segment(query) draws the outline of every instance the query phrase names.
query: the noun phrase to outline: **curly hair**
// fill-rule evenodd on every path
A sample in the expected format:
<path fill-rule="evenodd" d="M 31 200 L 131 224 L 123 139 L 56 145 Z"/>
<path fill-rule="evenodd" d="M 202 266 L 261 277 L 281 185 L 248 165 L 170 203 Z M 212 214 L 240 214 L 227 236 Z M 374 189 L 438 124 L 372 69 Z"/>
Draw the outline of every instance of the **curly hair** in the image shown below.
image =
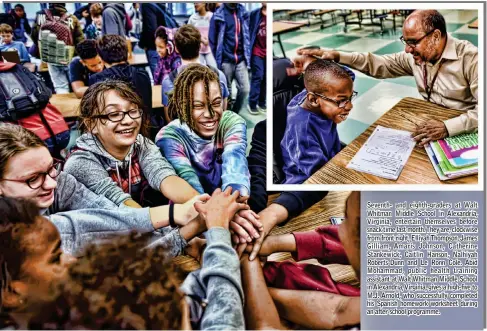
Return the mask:
<path fill-rule="evenodd" d="M 200 81 L 203 81 L 205 88 L 205 92 L 207 96 L 207 104 L 211 106 L 211 102 L 209 99 L 209 85 L 212 81 L 217 82 L 221 93 L 221 88 L 218 75 L 209 68 L 200 64 L 189 64 L 180 72 L 175 80 L 172 94 L 169 101 L 168 109 L 171 119 L 178 118 L 181 122 L 185 122 L 193 130 L 195 130 L 195 124 L 192 116 L 193 100 L 193 90 L 194 84 Z M 209 106 L 210 115 L 214 117 L 216 112 Z"/>
<path fill-rule="evenodd" d="M 182 321 L 181 303 L 184 295 L 178 290 L 182 274 L 168 258 L 162 246 L 152 250 L 143 248 L 147 242 L 147 235 L 132 234 L 97 245 L 93 244 L 86 249 L 85 254 L 69 267 L 69 276 L 66 281 L 60 283 L 50 302 L 29 322 L 29 329 L 90 329 L 94 330 L 111 329 L 148 329 L 171 330 L 179 329 Z"/>
<path fill-rule="evenodd" d="M 85 39 L 76 45 L 76 51 L 79 56 L 82 60 L 92 59 L 96 57 L 98 54 L 96 48 L 96 41 L 91 39 Z"/>
<path fill-rule="evenodd" d="M 81 99 L 79 109 L 79 116 L 80 120 L 79 129 L 81 134 L 88 132 L 92 133 L 93 121 L 96 115 L 104 115 L 105 103 L 104 94 L 112 90 L 113 90 L 123 99 L 131 102 L 141 109 L 145 110 L 143 102 L 140 96 L 135 91 L 133 87 L 127 82 L 119 80 L 108 79 L 94 84 L 89 87 Z M 148 137 L 149 133 L 148 115 L 146 111 L 143 114 L 140 132 L 143 136 Z"/>

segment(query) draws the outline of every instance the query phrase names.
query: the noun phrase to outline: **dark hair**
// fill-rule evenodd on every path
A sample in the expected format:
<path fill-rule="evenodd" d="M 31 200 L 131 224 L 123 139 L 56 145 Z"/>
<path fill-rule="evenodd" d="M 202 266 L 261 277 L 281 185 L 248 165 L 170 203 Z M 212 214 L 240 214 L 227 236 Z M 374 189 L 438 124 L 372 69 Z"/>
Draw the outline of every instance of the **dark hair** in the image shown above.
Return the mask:
<path fill-rule="evenodd" d="M 8 33 L 13 34 L 13 30 L 11 26 L 7 24 L 3 23 L 4 24 L 0 24 L 0 33 Z"/>
<path fill-rule="evenodd" d="M 80 102 L 79 111 L 79 129 L 81 133 L 91 132 L 90 123 L 94 118 L 94 116 L 104 114 L 105 104 L 104 94 L 113 89 L 122 98 L 131 102 L 141 109 L 145 109 L 142 99 L 135 91 L 135 89 L 127 82 L 119 80 L 108 79 L 104 81 L 93 84 L 87 89 Z M 144 112 L 142 119 L 140 132 L 143 136 L 148 137 L 148 116 L 147 112 Z"/>
<path fill-rule="evenodd" d="M 422 21 L 421 19 L 423 29 L 425 33 L 427 33 L 436 29 L 440 31 L 442 36 L 446 36 L 447 33 L 446 24 L 444 17 L 436 10 L 426 10 L 421 13 L 422 17 Z"/>
<path fill-rule="evenodd" d="M 183 275 L 166 255 L 164 246 L 149 250 L 143 248 L 147 243 L 147 236 L 133 233 L 131 235 L 107 241 L 98 245 L 93 244 L 88 247 L 83 256 L 70 266 L 67 280 L 58 284 L 57 291 L 29 323 L 29 329 L 84 329 L 93 330 L 114 329 L 175 330 L 180 328 L 182 319 L 181 302 L 184 296 L 178 289 Z"/>
<path fill-rule="evenodd" d="M 25 9 L 23 5 L 21 4 L 16 4 L 14 8 L 14 9 L 19 8 L 21 8 L 25 13 Z"/>
<path fill-rule="evenodd" d="M 304 74 L 304 82 L 305 86 L 308 91 L 313 92 L 320 93 L 327 90 L 327 85 L 326 83 L 327 79 L 348 79 L 352 82 L 352 79 L 347 71 L 343 67 L 336 63 L 332 61 L 318 59 L 314 61 L 308 65 Z"/>
<path fill-rule="evenodd" d="M 192 25 L 186 24 L 179 28 L 176 32 L 174 38 L 175 45 L 182 59 L 193 59 L 198 57 L 201 45 L 201 34 L 197 28 Z"/>
<path fill-rule="evenodd" d="M 76 45 L 76 51 L 80 58 L 83 60 L 95 58 L 98 55 L 96 45 L 96 41 L 92 39 L 87 39 L 82 41 Z"/>
<path fill-rule="evenodd" d="M 117 35 L 104 35 L 96 41 L 96 48 L 98 53 L 104 62 L 109 64 L 122 62 L 127 61 L 128 57 L 128 49 L 126 40 L 124 37 Z"/>
<path fill-rule="evenodd" d="M 194 84 L 200 81 L 203 81 L 207 98 L 209 99 L 209 83 L 213 81 L 217 82 L 221 90 L 219 78 L 215 72 L 206 66 L 199 64 L 189 64 L 179 73 L 174 83 L 173 93 L 170 98 L 168 108 L 169 113 L 172 118 L 179 118 L 181 122 L 185 122 L 193 131 L 195 128 L 195 124 L 192 117 L 193 101 L 193 90 Z M 210 107 L 210 114 L 213 118 L 214 114 L 213 109 Z M 209 106 L 211 101 L 207 100 Z"/>
<path fill-rule="evenodd" d="M 98 16 L 102 15 L 103 9 L 103 5 L 100 3 L 95 3 L 90 6 L 90 15 L 94 17 L 98 17 Z"/>
<path fill-rule="evenodd" d="M 0 291 L 8 287 L 11 280 L 16 280 L 20 279 L 21 266 L 24 262 L 26 248 L 23 240 L 25 231 L 34 225 L 37 217 L 39 217 L 39 208 L 30 200 L 9 198 L 0 196 L 0 209 L 2 212 L 2 217 L 0 217 L 0 241 L 1 245 L 0 254 Z M 0 293 L 0 311 L 2 311 L 2 296 Z"/>
<path fill-rule="evenodd" d="M 168 36 L 166 30 L 166 28 L 162 26 L 161 26 L 157 28 L 155 32 L 155 38 L 160 38 L 164 40 L 167 45 L 168 41 Z"/>
<path fill-rule="evenodd" d="M 9 160 L 17 154 L 32 148 L 43 147 L 47 147 L 44 141 L 34 133 L 26 129 L 19 125 L 7 123 L 0 123 L 0 178 L 2 178 Z"/>

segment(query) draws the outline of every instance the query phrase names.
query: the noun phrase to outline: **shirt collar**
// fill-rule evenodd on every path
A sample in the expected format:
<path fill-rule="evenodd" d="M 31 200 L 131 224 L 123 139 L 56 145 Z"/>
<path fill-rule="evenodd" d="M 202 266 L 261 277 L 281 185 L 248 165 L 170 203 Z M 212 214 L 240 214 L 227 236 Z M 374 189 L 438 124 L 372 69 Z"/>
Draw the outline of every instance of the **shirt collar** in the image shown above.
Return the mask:
<path fill-rule="evenodd" d="M 458 58 L 456 47 L 456 40 L 452 36 L 448 34 L 447 37 L 447 42 L 444 50 L 442 54 L 441 59 L 452 60 L 457 60 Z"/>

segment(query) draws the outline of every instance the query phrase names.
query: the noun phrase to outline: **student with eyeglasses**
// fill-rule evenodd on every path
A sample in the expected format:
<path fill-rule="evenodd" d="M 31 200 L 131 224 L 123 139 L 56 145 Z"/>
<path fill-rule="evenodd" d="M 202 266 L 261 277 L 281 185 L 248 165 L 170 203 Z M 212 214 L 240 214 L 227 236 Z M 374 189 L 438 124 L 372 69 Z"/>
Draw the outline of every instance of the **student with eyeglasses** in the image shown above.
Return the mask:
<path fill-rule="evenodd" d="M 283 160 L 284 184 L 301 184 L 337 154 L 342 148 L 337 129 L 337 125 L 347 119 L 353 107 L 352 101 L 358 93 L 353 90 L 353 79 L 348 70 L 332 61 L 311 59 L 314 61 L 308 65 L 304 75 L 304 81 L 305 89 L 294 97 L 287 106 L 287 117 L 286 128 L 281 143 L 282 156 Z"/>
<path fill-rule="evenodd" d="M 39 210 L 41 215 L 47 218 L 55 225 L 61 236 L 63 251 L 70 254 L 79 254 L 87 243 L 110 236 L 134 230 L 152 233 L 153 245 L 163 245 L 170 256 L 181 254 L 186 247 L 188 241 L 197 234 L 206 230 L 203 220 L 199 218 L 194 205 L 195 201 L 208 201 L 209 195 L 198 196 L 183 204 L 176 204 L 171 207 L 166 205 L 149 208 L 130 208 L 123 203 L 117 204 L 91 191 L 69 174 L 61 170 L 60 162 L 52 158 L 44 142 L 34 133 L 18 125 L 4 123 L 0 125 L 0 197 L 31 200 Z M 173 228 L 168 225 L 181 226 L 181 228 Z M 79 166 L 86 167 L 86 163 Z"/>
<path fill-rule="evenodd" d="M 97 194 L 105 197 L 118 205 L 122 203 L 132 207 L 151 206 L 165 204 L 170 200 L 176 203 L 183 203 L 198 195 L 197 191 L 183 179 L 177 176 L 171 164 L 163 157 L 155 144 L 147 138 L 148 127 L 142 101 L 136 92 L 124 81 L 108 80 L 90 86 L 81 100 L 80 107 L 80 135 L 72 152 L 68 157 L 64 170 Z"/>
<path fill-rule="evenodd" d="M 444 121 L 429 119 L 420 124 L 413 133 L 413 137 L 421 146 L 431 141 L 453 136 L 463 133 L 476 131 L 478 127 L 478 48 L 466 40 L 459 40 L 447 33 L 447 26 L 444 18 L 437 10 L 417 10 L 408 16 L 403 25 L 403 35 L 399 38 L 405 47 L 404 51 L 393 54 L 377 55 L 372 53 L 344 52 L 332 50 L 316 49 L 297 50 L 299 55 L 311 55 L 338 62 L 360 71 L 372 77 L 381 79 L 405 76 L 413 76 L 419 92 L 426 101 L 432 102 L 448 108 L 464 111 L 461 115 Z"/>

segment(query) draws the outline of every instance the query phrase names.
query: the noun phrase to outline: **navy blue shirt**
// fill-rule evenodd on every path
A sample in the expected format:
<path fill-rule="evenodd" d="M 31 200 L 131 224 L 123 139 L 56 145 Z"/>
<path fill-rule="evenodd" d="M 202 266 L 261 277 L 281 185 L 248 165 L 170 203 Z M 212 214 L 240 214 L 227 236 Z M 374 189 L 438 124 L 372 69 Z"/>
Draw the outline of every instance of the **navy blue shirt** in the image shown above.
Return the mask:
<path fill-rule="evenodd" d="M 333 121 L 313 113 L 305 109 L 300 106 L 308 91 L 304 90 L 292 99 L 287 108 L 287 120 L 286 129 L 281 144 L 282 155 L 284 163 L 283 171 L 286 177 L 284 184 L 301 184 L 307 179 L 340 151 L 341 146 L 337 130 L 337 126 Z"/>
<path fill-rule="evenodd" d="M 78 57 L 74 57 L 71 62 L 69 66 L 69 77 L 70 83 L 72 83 L 76 81 L 83 81 L 83 82 L 85 86 L 89 86 L 89 78 L 92 73 L 80 62 L 80 58 Z"/>
<path fill-rule="evenodd" d="M 243 44 L 244 46 L 243 28 L 242 23 L 239 18 L 236 11 L 231 10 L 225 3 L 224 6 L 224 16 L 226 27 L 224 39 L 223 52 L 223 62 L 237 64 L 244 60 L 244 53 Z"/>

